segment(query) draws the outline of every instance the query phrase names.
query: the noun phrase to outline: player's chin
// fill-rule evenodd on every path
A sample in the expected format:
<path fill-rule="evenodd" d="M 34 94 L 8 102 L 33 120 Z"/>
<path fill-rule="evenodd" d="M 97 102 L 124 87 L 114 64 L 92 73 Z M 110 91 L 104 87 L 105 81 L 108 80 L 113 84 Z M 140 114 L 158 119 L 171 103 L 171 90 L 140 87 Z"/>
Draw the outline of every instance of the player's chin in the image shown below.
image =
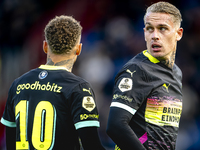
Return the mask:
<path fill-rule="evenodd" d="M 159 59 L 163 57 L 165 55 L 161 52 L 152 52 L 152 56 Z"/>

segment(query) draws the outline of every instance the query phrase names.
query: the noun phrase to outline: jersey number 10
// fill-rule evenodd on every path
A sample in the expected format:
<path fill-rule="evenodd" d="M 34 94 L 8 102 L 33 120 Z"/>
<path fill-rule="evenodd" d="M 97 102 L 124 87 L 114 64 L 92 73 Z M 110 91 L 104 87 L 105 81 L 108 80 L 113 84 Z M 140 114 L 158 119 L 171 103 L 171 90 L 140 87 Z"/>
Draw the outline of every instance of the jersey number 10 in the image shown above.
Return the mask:
<path fill-rule="evenodd" d="M 46 150 L 48 149 L 52 149 L 52 148 L 54 144 L 55 124 L 56 122 L 56 113 L 55 109 L 51 103 L 47 101 L 40 101 L 37 105 L 35 109 L 34 120 L 33 119 L 32 139 L 32 143 L 34 148 L 37 149 L 42 149 Z M 16 105 L 15 110 L 15 114 L 16 120 L 19 119 L 20 125 L 20 141 L 16 141 L 16 149 L 21 149 L 21 150 L 25 149 L 29 149 L 29 144 L 27 138 L 27 128 L 28 108 L 28 104 L 29 104 L 27 100 L 22 100 Z"/>

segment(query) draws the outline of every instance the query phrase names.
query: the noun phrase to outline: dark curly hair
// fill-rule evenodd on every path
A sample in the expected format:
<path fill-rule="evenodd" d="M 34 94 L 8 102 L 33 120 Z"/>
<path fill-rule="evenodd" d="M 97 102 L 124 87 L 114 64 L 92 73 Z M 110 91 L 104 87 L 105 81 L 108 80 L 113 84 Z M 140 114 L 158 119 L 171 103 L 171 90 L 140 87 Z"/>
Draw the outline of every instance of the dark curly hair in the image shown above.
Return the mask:
<path fill-rule="evenodd" d="M 71 51 L 77 43 L 80 37 L 82 29 L 82 27 L 79 22 L 72 18 L 74 17 L 61 15 L 62 16 L 57 16 L 49 22 L 46 26 L 44 31 L 45 33 L 45 38 L 53 54 L 66 54 L 71 52 Z"/>

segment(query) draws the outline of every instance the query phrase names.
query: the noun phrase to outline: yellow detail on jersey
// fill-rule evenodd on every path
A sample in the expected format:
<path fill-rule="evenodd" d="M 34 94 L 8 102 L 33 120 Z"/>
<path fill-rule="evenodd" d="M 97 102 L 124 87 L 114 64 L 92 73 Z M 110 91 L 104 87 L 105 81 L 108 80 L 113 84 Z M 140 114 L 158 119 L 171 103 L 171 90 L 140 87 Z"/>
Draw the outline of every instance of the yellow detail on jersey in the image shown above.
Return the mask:
<path fill-rule="evenodd" d="M 60 66 L 44 65 L 42 65 L 38 68 L 48 70 L 64 70 L 69 71 L 67 68 Z"/>
<path fill-rule="evenodd" d="M 84 88 L 83 87 L 83 91 L 85 91 L 89 93 L 91 95 L 92 95 L 90 91 L 90 87 L 89 90 Z"/>
<path fill-rule="evenodd" d="M 169 89 L 170 84 L 167 86 L 165 83 L 161 86 L 165 87 L 166 91 L 169 92 L 168 87 Z"/>
<path fill-rule="evenodd" d="M 20 94 L 21 90 L 26 90 L 30 89 L 33 90 L 37 90 L 50 91 L 58 93 L 62 93 L 61 92 L 62 87 L 57 85 L 58 84 L 53 83 L 51 86 L 49 81 L 47 84 L 40 84 L 39 81 L 34 81 L 36 82 L 32 84 L 28 83 L 20 84 L 17 86 L 16 94 Z"/>
<path fill-rule="evenodd" d="M 132 72 L 128 69 L 125 71 L 131 74 L 131 78 L 133 74 L 134 73 L 136 72 L 136 70 Z"/>
<path fill-rule="evenodd" d="M 113 150 L 122 150 L 116 145 L 115 144 L 115 149 Z"/>
<path fill-rule="evenodd" d="M 27 140 L 26 128 L 27 128 L 26 118 L 27 110 L 27 101 L 25 100 L 21 100 L 15 107 L 15 113 L 16 121 L 19 117 L 20 126 L 19 124 L 20 128 L 19 126 L 20 130 L 20 141 L 16 141 L 16 149 L 18 150 L 18 149 L 22 150 L 25 149 L 29 149 L 29 144 Z"/>
<path fill-rule="evenodd" d="M 40 101 L 36 107 L 33 122 L 32 141 L 34 148 L 34 149 L 38 149 L 42 150 L 42 149 L 46 150 L 52 148 L 54 144 L 55 129 L 56 121 L 56 111 L 52 104 L 50 102 L 46 101 Z M 19 126 L 20 132 L 20 141 L 16 141 L 16 150 L 28 150 L 29 148 L 29 142 L 27 139 L 27 124 L 28 108 L 29 102 L 26 100 L 21 100 L 15 107 L 15 118 L 20 122 Z"/>
<path fill-rule="evenodd" d="M 151 98 L 153 99 L 147 99 L 147 104 L 145 114 L 145 118 L 146 122 L 148 122 L 156 125 L 165 126 L 163 125 L 178 127 L 179 125 L 182 109 L 182 102 L 177 100 L 165 100 L 155 99 Z"/>
<path fill-rule="evenodd" d="M 99 115 L 93 114 L 81 114 L 80 116 L 80 120 L 83 120 L 89 118 L 94 118 L 98 119 L 99 117 Z"/>
<path fill-rule="evenodd" d="M 51 103 L 47 101 L 41 101 L 37 106 L 35 111 L 33 127 L 32 136 L 32 142 L 35 149 L 40 149 L 40 150 L 44 149 L 45 150 L 49 149 L 52 143 L 53 136 L 54 122 L 54 109 Z M 44 133 L 43 131 L 44 129 Z"/>
<path fill-rule="evenodd" d="M 160 61 L 154 57 L 146 50 L 142 52 L 144 53 L 143 54 L 152 62 L 155 63 L 159 63 Z"/>

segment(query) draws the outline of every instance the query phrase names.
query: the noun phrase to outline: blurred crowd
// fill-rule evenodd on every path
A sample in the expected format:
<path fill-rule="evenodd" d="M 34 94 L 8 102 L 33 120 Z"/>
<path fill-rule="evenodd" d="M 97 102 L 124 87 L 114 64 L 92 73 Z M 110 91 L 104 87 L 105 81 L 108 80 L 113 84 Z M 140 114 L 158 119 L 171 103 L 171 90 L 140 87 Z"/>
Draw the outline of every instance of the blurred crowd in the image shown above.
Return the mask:
<path fill-rule="evenodd" d="M 101 126 L 99 130 L 100 137 L 103 144 L 107 150 L 114 149 L 114 143 L 106 134 L 107 116 L 108 118 L 109 108 L 112 98 L 112 92 L 114 84 L 114 79 L 117 73 L 126 62 L 138 53 L 146 49 L 143 30 L 144 26 L 143 17 L 145 13 L 145 9 L 151 4 L 159 0 L 66 0 L 59 0 L 55 1 L 41 0 L 1 0 L 0 3 L 0 91 L 0 117 L 1 117 L 5 106 L 8 90 L 15 78 L 30 70 L 46 62 L 46 55 L 42 49 L 42 43 L 44 39 L 44 28 L 48 21 L 56 16 L 63 15 L 70 15 L 77 19 L 83 27 L 82 39 L 83 47 L 82 52 L 74 66 L 72 72 L 77 75 L 83 77 L 91 83 L 95 92 L 100 118 Z M 200 0 L 166 0 L 176 6 L 181 11 L 183 20 L 182 25 L 184 32 L 182 40 L 178 42 L 176 58 L 176 63 L 181 69 L 183 73 L 183 109 L 179 133 L 177 143 L 177 150 L 200 150 L 200 109 L 197 108 L 200 106 L 200 17 Z M 4 126 L 0 123 L 0 150 L 5 150 L 5 141 Z"/>

